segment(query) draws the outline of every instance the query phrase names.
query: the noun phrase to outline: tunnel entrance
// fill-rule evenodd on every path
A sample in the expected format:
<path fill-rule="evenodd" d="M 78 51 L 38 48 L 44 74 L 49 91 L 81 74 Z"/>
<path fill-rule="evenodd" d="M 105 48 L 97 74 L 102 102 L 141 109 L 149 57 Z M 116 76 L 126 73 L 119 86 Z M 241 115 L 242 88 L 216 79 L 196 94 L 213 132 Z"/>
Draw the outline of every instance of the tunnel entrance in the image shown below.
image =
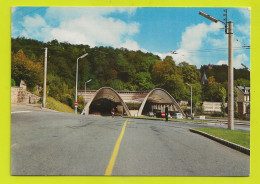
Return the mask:
<path fill-rule="evenodd" d="M 165 107 L 168 106 L 168 110 L 170 115 L 172 115 L 177 112 L 183 113 L 181 114 L 184 116 L 185 116 L 184 112 L 182 110 L 179 105 L 176 101 L 168 92 L 163 89 L 159 88 L 155 88 L 149 92 L 143 101 L 140 107 L 138 112 L 138 116 L 145 115 L 153 116 L 165 111 Z"/>
<path fill-rule="evenodd" d="M 89 114 L 92 114 L 106 116 L 111 116 L 111 109 L 114 108 L 115 110 L 115 115 L 123 115 L 124 112 L 123 107 L 120 102 L 115 102 L 106 98 L 102 98 L 95 100 L 91 103 L 89 111 Z"/>

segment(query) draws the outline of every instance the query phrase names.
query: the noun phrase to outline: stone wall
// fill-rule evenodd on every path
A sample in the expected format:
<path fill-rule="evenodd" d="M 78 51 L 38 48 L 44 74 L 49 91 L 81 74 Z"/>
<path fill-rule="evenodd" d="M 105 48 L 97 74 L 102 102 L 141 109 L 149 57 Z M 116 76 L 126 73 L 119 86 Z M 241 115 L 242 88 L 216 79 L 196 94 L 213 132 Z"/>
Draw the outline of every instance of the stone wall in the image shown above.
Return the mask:
<path fill-rule="evenodd" d="M 40 97 L 29 92 L 25 90 L 21 87 L 11 87 L 11 103 L 13 104 L 20 103 L 33 104 L 37 103 L 40 99 Z"/>

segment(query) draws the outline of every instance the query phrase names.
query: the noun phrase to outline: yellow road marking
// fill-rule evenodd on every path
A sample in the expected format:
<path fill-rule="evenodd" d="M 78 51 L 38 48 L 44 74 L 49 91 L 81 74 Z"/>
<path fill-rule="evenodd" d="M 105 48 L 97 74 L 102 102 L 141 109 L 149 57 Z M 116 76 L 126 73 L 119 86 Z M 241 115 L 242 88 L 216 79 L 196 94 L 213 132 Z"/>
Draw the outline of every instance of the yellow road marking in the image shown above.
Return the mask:
<path fill-rule="evenodd" d="M 106 177 L 107 176 L 110 176 L 112 173 L 113 169 L 116 159 L 119 149 L 121 141 L 123 137 L 125 129 L 127 122 L 127 120 L 125 121 L 123 126 L 119 137 L 115 145 L 114 150 L 110 159 L 109 163 L 105 172 Z"/>

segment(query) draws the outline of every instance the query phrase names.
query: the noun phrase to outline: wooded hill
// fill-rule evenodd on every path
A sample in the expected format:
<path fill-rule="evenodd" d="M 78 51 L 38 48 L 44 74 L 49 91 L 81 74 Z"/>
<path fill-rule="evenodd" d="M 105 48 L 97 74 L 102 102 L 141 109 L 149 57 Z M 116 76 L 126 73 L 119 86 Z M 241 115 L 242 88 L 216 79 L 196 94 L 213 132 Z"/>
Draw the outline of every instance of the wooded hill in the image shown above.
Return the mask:
<path fill-rule="evenodd" d="M 220 101 L 226 97 L 227 81 L 227 65 L 218 66 L 214 64 L 211 70 L 208 66 L 202 66 L 199 71 L 197 67 L 184 62 L 177 65 L 171 57 L 167 56 L 163 61 L 158 56 L 151 53 L 145 53 L 141 51 L 130 51 L 124 48 L 117 49 L 110 47 L 97 47 L 91 48 L 87 45 L 77 45 L 55 40 L 46 43 L 35 40 L 23 38 L 12 38 L 12 70 L 11 74 L 16 83 L 19 84 L 21 80 L 25 80 L 28 86 L 29 90 L 34 91 L 36 85 L 42 86 L 43 80 L 44 47 L 48 47 L 48 62 L 47 89 L 48 95 L 73 107 L 75 88 L 76 62 L 77 58 L 86 53 L 89 54 L 84 58 L 79 60 L 79 72 L 78 89 L 84 89 L 86 80 L 93 79 L 87 85 L 87 89 L 99 89 L 100 87 L 109 86 L 117 90 L 126 90 L 149 91 L 155 87 L 159 87 L 168 91 L 177 101 L 184 100 L 190 100 L 190 88 L 184 83 L 190 83 L 193 87 L 193 100 L 195 105 L 203 100 Z M 245 69 L 235 69 L 235 85 L 241 85 L 246 86 L 250 85 L 250 72 Z M 205 70 L 209 81 L 206 86 L 201 86 L 200 81 Z"/>

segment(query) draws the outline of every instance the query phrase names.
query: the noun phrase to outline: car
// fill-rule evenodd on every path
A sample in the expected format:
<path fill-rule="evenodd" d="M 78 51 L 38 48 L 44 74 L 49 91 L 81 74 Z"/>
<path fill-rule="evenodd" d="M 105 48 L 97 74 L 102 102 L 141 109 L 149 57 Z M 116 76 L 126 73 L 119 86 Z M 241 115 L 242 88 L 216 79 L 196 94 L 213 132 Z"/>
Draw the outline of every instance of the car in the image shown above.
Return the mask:
<path fill-rule="evenodd" d="M 182 113 L 175 113 L 173 117 L 173 118 L 178 119 L 183 119 L 183 117 Z"/>
<path fill-rule="evenodd" d="M 146 114 L 150 117 L 154 117 L 154 113 L 152 112 L 148 112 L 148 114 Z"/>

